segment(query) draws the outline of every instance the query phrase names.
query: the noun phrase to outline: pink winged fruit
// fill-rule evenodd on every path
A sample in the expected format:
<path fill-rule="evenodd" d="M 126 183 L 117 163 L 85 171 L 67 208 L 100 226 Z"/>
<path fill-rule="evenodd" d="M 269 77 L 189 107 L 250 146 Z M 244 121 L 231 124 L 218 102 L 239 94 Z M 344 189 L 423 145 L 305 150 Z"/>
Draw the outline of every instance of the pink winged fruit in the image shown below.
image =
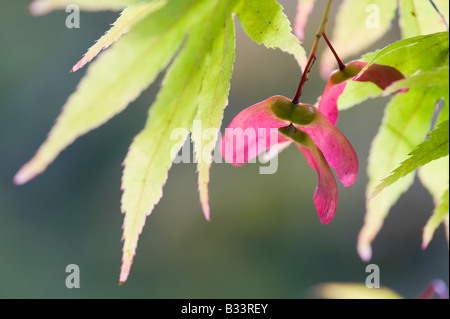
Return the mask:
<path fill-rule="evenodd" d="M 338 112 L 337 101 L 339 97 L 343 92 L 348 82 L 348 81 L 367 82 L 371 82 L 383 90 L 389 86 L 394 82 L 405 78 L 402 73 L 393 67 L 374 63 L 370 65 L 365 71 L 359 74 L 367 65 L 367 62 L 357 61 L 348 62 L 343 69 L 334 71 L 330 76 L 318 105 L 319 110 L 332 124 L 336 124 L 338 117 Z"/>
<path fill-rule="evenodd" d="M 334 216 L 336 211 L 338 195 L 336 182 L 330 166 L 334 168 L 338 179 L 347 187 L 354 183 L 358 172 L 358 159 L 352 146 L 345 136 L 313 106 L 308 104 L 295 104 L 285 96 L 273 96 L 242 111 L 233 119 L 223 136 L 220 146 L 223 158 L 234 165 L 242 165 L 265 151 L 271 152 L 275 148 L 281 149 L 293 142 L 305 156 L 308 163 L 318 173 L 318 182 L 314 196 L 314 200 L 321 223 L 327 224 Z"/>

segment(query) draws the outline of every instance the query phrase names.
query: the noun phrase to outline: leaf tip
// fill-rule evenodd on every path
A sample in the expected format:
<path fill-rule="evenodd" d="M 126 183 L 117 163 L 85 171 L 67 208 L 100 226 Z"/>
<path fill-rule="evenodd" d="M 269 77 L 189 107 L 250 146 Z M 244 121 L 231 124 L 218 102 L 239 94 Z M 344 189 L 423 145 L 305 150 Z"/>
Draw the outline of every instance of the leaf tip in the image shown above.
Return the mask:
<path fill-rule="evenodd" d="M 119 282 L 119 286 L 126 282 L 127 279 L 129 274 L 132 261 L 126 261 L 124 260 L 122 264 L 122 266 L 120 274 Z"/>
<path fill-rule="evenodd" d="M 423 233 L 422 242 L 421 246 L 422 250 L 425 250 L 428 246 L 432 239 L 433 235 L 434 234 L 431 234 L 425 229 Z"/>
<path fill-rule="evenodd" d="M 360 257 L 363 262 L 368 262 L 371 260 L 372 256 L 372 251 L 371 247 L 369 243 L 358 243 L 357 250 Z"/>
<path fill-rule="evenodd" d="M 378 192 L 376 188 L 368 197 L 367 200 L 369 201 L 376 197 L 377 194 L 378 196 L 379 190 Z"/>
<path fill-rule="evenodd" d="M 71 73 L 75 72 L 82 68 L 86 63 L 81 63 L 84 59 L 83 57 L 83 59 L 78 62 L 78 63 L 73 66 L 70 72 Z"/>
<path fill-rule="evenodd" d="M 211 221 L 210 216 L 210 209 L 208 204 L 206 203 L 207 204 L 202 204 L 202 207 L 205 219 L 207 219 L 205 220 L 209 222 Z"/>
<path fill-rule="evenodd" d="M 28 164 L 26 164 L 16 173 L 13 179 L 14 184 L 18 185 L 22 185 L 26 183 L 35 177 L 36 174 L 34 173 Z"/>
<path fill-rule="evenodd" d="M 49 5 L 43 1 L 38 0 L 34 0 L 29 6 L 29 11 L 31 15 L 36 16 L 40 16 L 44 15 L 48 13 L 50 9 L 49 10 Z"/>
<path fill-rule="evenodd" d="M 428 240 L 426 240 L 424 239 L 421 246 L 422 250 L 425 250 L 427 248 L 430 241 Z"/>
<path fill-rule="evenodd" d="M 367 200 L 369 201 L 373 199 L 382 192 L 385 187 L 386 187 L 384 179 L 380 184 L 375 187 L 372 192 L 368 197 Z"/>
<path fill-rule="evenodd" d="M 210 209 L 208 196 L 207 192 L 206 194 L 201 191 L 200 200 L 201 198 L 201 205 L 204 216 L 207 221 L 210 222 Z"/>

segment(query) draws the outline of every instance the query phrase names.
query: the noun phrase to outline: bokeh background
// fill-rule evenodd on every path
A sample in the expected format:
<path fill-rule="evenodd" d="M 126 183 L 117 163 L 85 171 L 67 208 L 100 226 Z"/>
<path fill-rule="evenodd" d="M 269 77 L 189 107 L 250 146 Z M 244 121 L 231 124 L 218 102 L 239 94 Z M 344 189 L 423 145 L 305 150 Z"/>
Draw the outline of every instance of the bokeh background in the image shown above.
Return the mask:
<path fill-rule="evenodd" d="M 147 220 L 128 282 L 118 288 L 121 254 L 122 216 L 120 209 L 122 162 L 133 137 L 143 128 L 146 114 L 160 85 L 158 80 L 121 114 L 105 125 L 81 138 L 62 153 L 46 172 L 24 186 L 13 186 L 12 179 L 15 173 L 33 154 L 44 139 L 68 96 L 73 92 L 85 69 L 69 75 L 71 67 L 117 17 L 118 12 L 81 13 L 81 29 L 66 29 L 65 24 L 66 12 L 58 12 L 37 18 L 28 14 L 29 1 L 0 0 L 0 298 L 314 298 L 310 288 L 317 284 L 332 281 L 365 283 L 365 264 L 356 254 L 356 239 L 364 219 L 367 157 L 371 141 L 377 131 L 387 99 L 372 100 L 342 113 L 338 126 L 354 145 L 360 160 L 360 176 L 351 188 L 338 187 L 340 194 L 336 218 L 327 225 L 320 224 L 312 199 L 317 177 L 298 150 L 292 146 L 280 154 L 277 174 L 260 176 L 258 164 L 251 164 L 238 168 L 225 164 L 212 165 L 210 189 L 212 220 L 209 224 L 203 218 L 197 192 L 195 164 L 177 164 L 171 169 L 162 200 Z M 442 278 L 448 285 L 449 267 L 448 250 L 443 227 L 439 228 L 430 246 L 424 252 L 420 247 L 422 230 L 433 208 L 431 198 L 417 180 L 414 185 L 393 208 L 373 246 L 374 253 L 372 261 L 380 267 L 382 283 L 408 298 L 414 298 L 433 278 Z M 275 94 L 293 96 L 301 73 L 292 56 L 277 50 L 270 50 L 251 42 L 237 22 L 237 52 L 229 100 L 224 119 L 224 126 L 242 109 Z M 303 102 L 315 103 L 325 84 L 315 65 L 302 97 Z M 65 267 L 73 263 L 79 265 L 81 272 L 81 289 L 67 289 Z M 321 0 L 306 30 L 305 48 L 309 50 L 323 10 Z M 374 45 L 373 50 L 399 39 L 398 28 L 394 25 L 390 34 Z M 294 20 L 296 0 L 281 0 L 287 15 Z M 332 30 L 332 16 L 326 30 Z"/>

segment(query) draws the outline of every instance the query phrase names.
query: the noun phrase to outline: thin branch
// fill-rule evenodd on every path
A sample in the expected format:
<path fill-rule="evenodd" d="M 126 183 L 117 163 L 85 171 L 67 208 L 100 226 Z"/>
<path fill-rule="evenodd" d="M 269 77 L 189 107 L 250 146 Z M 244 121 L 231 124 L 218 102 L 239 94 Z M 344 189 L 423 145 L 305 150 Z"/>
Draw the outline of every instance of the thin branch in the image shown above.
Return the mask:
<path fill-rule="evenodd" d="M 328 2 L 318 31 L 314 42 L 309 55 L 308 60 L 302 75 L 298 88 L 292 101 L 292 103 L 297 104 L 302 93 L 302 89 L 305 83 L 308 79 L 309 73 L 311 69 L 312 65 L 315 60 L 319 41 L 324 31 L 326 23 L 328 19 L 328 16 L 332 0 L 328 0 Z"/>

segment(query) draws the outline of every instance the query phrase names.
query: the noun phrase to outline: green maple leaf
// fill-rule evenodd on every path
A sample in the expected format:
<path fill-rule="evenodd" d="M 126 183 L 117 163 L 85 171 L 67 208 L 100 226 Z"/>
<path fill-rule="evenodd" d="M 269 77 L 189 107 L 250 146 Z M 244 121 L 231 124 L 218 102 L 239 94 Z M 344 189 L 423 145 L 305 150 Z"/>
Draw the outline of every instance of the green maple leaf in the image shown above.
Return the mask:
<path fill-rule="evenodd" d="M 441 123 L 437 128 L 430 133 L 429 138 L 419 145 L 410 153 L 410 157 L 404 161 L 393 171 L 391 175 L 382 181 L 375 189 L 371 196 L 374 197 L 380 193 L 385 188 L 391 185 L 403 177 L 411 173 L 421 166 L 422 166 L 432 161 L 445 156 L 449 154 L 449 121 L 447 120 Z"/>
<path fill-rule="evenodd" d="M 441 97 L 440 90 L 435 88 L 411 88 L 408 92 L 397 95 L 387 105 L 383 121 L 377 134 L 372 143 L 369 157 L 368 170 L 369 181 L 366 190 L 367 201 L 365 221 L 358 238 L 358 251 L 363 260 L 369 260 L 371 256 L 370 244 L 381 228 L 384 220 L 390 209 L 397 201 L 403 193 L 407 191 L 414 181 L 414 174 L 409 174 L 390 186 L 389 191 L 383 192 L 371 199 L 371 196 L 374 188 L 406 159 L 411 151 L 424 140 L 429 130 L 435 104 Z"/>
<path fill-rule="evenodd" d="M 390 209 L 397 201 L 403 193 L 407 191 L 414 181 L 415 167 L 407 176 L 393 181 L 388 191 L 384 192 L 373 198 L 372 193 L 377 185 L 391 174 L 426 137 L 429 130 L 436 104 L 442 98 L 444 102 L 444 106 L 437 120 L 437 124 L 448 119 L 448 68 L 449 56 L 448 31 L 413 37 L 395 42 L 376 52 L 366 54 L 358 60 L 368 62 L 362 73 L 374 63 L 388 65 L 397 69 L 404 75 L 405 79 L 397 81 L 384 90 L 373 84 L 354 81 L 349 81 L 337 102 L 340 111 L 360 104 L 367 99 L 386 95 L 395 94 L 387 106 L 383 120 L 378 133 L 372 143 L 367 171 L 369 178 L 366 193 L 368 199 L 364 225 L 359 234 L 357 249 L 362 259 L 369 260 L 372 254 L 370 245 L 380 230 Z M 435 197 L 441 198 L 443 193 L 426 186 L 430 192 Z M 436 158 L 441 155 L 430 154 L 430 158 Z M 405 93 L 395 93 L 405 89 L 409 90 Z M 435 200 L 435 205 L 439 205 L 439 201 Z"/>
<path fill-rule="evenodd" d="M 198 164 L 200 197 L 205 216 L 209 220 L 208 188 L 211 155 L 227 102 L 235 48 L 234 13 L 238 16 L 245 31 L 254 41 L 270 48 L 278 48 L 293 55 L 302 69 L 306 62 L 306 55 L 297 38 L 292 34 L 290 24 L 281 7 L 275 0 L 172 0 L 134 1 L 116 0 L 92 1 L 69 1 L 87 10 L 124 10 L 109 32 L 100 39 L 74 67 L 74 72 L 90 61 L 103 49 L 111 45 L 109 49 L 101 53 L 91 64 L 76 90 L 69 98 L 50 133 L 33 158 L 20 169 L 15 178 L 16 184 L 23 184 L 43 172 L 59 153 L 80 136 L 101 125 L 123 110 L 133 101 L 154 81 L 159 72 L 168 67 L 163 83 L 156 100 L 151 107 L 145 127 L 134 139 L 125 158 L 122 182 L 123 194 L 121 204 L 122 211 L 125 215 L 123 237 L 124 243 L 120 283 L 126 282 L 135 255 L 138 239 L 148 216 L 162 196 L 162 191 L 170 168 L 177 152 L 197 121 L 202 124 L 202 129 L 192 133 Z M 35 14 L 43 14 L 55 9 L 63 9 L 68 1 L 36 0 L 31 4 Z"/>
<path fill-rule="evenodd" d="M 446 228 L 447 242 L 449 241 L 449 206 L 448 202 L 449 186 L 449 156 L 437 159 L 418 169 L 418 175 L 420 180 L 425 187 L 429 191 L 433 198 L 435 208 L 432 215 L 429 219 L 423 230 L 422 244 L 422 248 L 425 249 L 432 239 L 435 231 L 441 223 L 444 223 L 445 228 Z"/>

